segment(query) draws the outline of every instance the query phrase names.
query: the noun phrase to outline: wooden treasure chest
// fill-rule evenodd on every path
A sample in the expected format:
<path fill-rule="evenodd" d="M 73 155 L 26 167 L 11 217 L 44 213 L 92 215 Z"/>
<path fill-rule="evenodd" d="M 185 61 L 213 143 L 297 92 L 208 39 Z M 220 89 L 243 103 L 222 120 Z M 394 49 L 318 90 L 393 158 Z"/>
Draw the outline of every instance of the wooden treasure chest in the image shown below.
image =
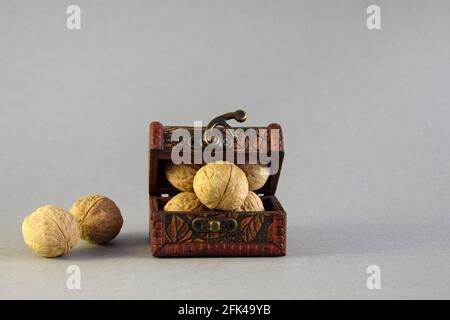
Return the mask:
<path fill-rule="evenodd" d="M 150 230 L 151 246 L 153 255 L 158 257 L 215 256 L 284 256 L 286 252 L 286 213 L 275 195 L 284 156 L 283 137 L 280 124 L 271 124 L 266 127 L 241 127 L 233 128 L 228 124 L 228 120 L 246 121 L 245 111 L 238 110 L 215 118 L 206 127 L 196 124 L 192 127 L 174 126 L 166 126 L 158 122 L 151 122 L 150 127 L 149 152 L 149 184 Z M 276 162 L 264 185 L 255 192 L 262 201 L 265 211 L 212 210 L 207 207 L 200 211 L 165 211 L 164 207 L 174 196 L 181 192 L 166 179 L 165 168 L 182 158 L 185 163 L 196 163 L 200 166 L 210 162 L 212 156 L 216 161 L 219 156 L 224 160 L 239 165 L 245 163 L 257 163 L 269 166 Z"/>

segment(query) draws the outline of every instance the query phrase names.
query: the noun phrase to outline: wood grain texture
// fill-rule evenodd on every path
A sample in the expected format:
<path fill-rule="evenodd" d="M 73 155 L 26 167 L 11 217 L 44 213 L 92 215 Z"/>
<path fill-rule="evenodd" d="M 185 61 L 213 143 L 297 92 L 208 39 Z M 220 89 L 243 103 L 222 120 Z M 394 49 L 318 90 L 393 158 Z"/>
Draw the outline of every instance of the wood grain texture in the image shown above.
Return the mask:
<path fill-rule="evenodd" d="M 161 210 L 160 197 L 150 197 L 150 205 L 151 217 L 150 230 L 153 254 L 158 257 L 175 256 L 282 256 L 286 254 L 286 214 L 275 196 L 269 196 L 275 211 L 255 212 L 217 212 L 213 211 L 195 212 L 183 212 L 177 213 Z M 210 232 L 196 232 L 192 226 L 192 221 L 199 217 L 206 217 L 213 220 L 232 218 L 239 222 L 236 231 L 226 233 Z"/>

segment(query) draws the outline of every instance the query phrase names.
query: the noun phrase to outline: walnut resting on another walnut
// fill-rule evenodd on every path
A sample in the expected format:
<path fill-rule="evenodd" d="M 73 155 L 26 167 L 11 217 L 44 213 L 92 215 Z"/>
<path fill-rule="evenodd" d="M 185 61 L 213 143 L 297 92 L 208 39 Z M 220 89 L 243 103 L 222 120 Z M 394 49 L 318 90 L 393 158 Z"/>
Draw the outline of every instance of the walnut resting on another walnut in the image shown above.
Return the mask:
<path fill-rule="evenodd" d="M 225 210 L 235 210 L 240 207 L 246 198 L 249 191 L 248 182 L 244 172 L 237 166 L 228 162 L 214 162 L 206 165 L 199 169 L 195 175 L 193 184 L 196 195 L 204 205 L 210 209 Z"/>

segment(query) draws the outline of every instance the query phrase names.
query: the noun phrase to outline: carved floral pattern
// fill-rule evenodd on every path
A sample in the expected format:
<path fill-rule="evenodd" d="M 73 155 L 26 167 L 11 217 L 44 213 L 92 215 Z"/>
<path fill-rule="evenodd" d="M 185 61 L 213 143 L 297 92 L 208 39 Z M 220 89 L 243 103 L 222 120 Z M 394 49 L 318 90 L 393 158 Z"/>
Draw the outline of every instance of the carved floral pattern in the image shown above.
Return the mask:
<path fill-rule="evenodd" d="M 200 242 L 233 242 L 256 243 L 272 242 L 272 233 L 273 215 L 269 213 L 255 213 L 248 212 L 244 213 L 219 213 L 204 215 L 196 213 L 181 213 L 165 214 L 164 225 L 164 229 L 168 242 L 173 243 Z M 198 232 L 192 228 L 192 221 L 198 217 L 206 217 L 217 220 L 231 218 L 236 219 L 238 226 L 235 231 L 227 232 Z"/>

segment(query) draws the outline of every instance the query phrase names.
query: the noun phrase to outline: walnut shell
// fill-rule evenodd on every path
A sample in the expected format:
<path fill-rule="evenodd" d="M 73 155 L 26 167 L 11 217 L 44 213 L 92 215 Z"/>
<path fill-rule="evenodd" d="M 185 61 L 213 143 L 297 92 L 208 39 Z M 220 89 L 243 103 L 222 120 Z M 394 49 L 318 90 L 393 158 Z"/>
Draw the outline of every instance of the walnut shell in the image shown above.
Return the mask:
<path fill-rule="evenodd" d="M 74 247 L 78 240 L 79 231 L 76 220 L 71 214 L 60 208 L 52 205 L 48 205 L 38 209 L 24 219 L 22 226 L 22 232 L 25 243 L 37 254 L 44 257 L 55 257 L 63 255 L 67 253 Z"/>
<path fill-rule="evenodd" d="M 255 193 L 251 191 L 250 191 L 247 197 L 244 202 L 239 208 L 237 211 L 250 211 L 254 212 L 261 211 L 265 211 L 265 209 L 262 201 L 260 197 Z"/>
<path fill-rule="evenodd" d="M 240 207 L 246 198 L 249 190 L 248 187 L 248 182 L 244 172 L 237 166 L 228 162 L 215 162 L 206 165 L 199 169 L 195 175 L 193 184 L 195 193 L 202 203 L 210 209 L 227 210 L 235 210 Z"/>
<path fill-rule="evenodd" d="M 113 240 L 119 233 L 123 225 L 123 221 L 120 210 L 112 200 L 106 197 L 98 195 L 92 195 L 80 199 L 74 203 L 70 211 L 77 221 L 80 229 L 80 237 L 83 239 L 96 244 L 101 244 Z"/>
<path fill-rule="evenodd" d="M 258 164 L 246 164 L 242 165 L 238 165 L 245 173 L 248 180 L 249 185 L 249 189 L 250 191 L 254 191 L 260 189 L 264 186 L 267 181 L 270 174 L 270 171 L 268 167 Z"/>
<path fill-rule="evenodd" d="M 176 195 L 165 204 L 164 209 L 166 211 L 192 211 L 196 212 L 206 210 L 206 207 L 202 204 L 194 192 L 183 192 Z"/>
<path fill-rule="evenodd" d="M 179 190 L 184 191 L 189 191 L 193 192 L 193 180 L 196 173 L 200 166 L 196 165 L 182 164 L 177 165 L 169 162 L 165 169 L 165 175 L 167 179 L 173 186 Z"/>

